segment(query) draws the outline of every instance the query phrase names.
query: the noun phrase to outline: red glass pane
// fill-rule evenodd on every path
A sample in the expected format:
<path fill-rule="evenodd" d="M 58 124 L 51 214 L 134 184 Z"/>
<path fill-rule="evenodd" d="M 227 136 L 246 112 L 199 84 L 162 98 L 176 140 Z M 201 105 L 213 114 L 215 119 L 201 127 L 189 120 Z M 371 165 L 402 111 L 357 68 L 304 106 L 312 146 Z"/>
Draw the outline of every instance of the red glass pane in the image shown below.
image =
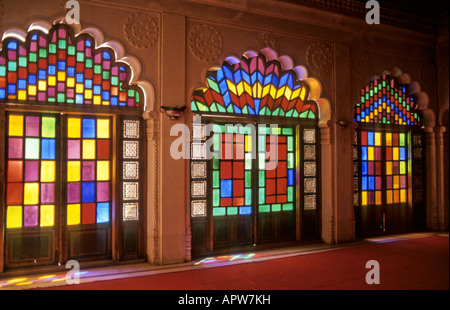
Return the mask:
<path fill-rule="evenodd" d="M 82 224 L 94 224 L 96 221 L 96 208 L 95 203 L 84 203 L 86 204 L 82 204 Z"/>

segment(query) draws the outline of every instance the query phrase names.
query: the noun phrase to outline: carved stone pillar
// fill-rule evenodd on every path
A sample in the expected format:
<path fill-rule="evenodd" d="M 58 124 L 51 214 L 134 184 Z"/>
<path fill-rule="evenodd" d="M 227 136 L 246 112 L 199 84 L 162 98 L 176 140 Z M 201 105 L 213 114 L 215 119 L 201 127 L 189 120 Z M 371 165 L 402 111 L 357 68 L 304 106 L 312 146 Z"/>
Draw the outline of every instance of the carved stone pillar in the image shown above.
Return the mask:
<path fill-rule="evenodd" d="M 436 176 L 437 180 L 436 183 L 437 187 L 436 189 L 437 193 L 436 197 L 437 203 L 437 229 L 442 231 L 446 230 L 446 223 L 445 219 L 446 215 L 445 206 L 445 192 L 447 189 L 444 177 L 445 170 L 444 159 L 445 154 L 444 151 L 444 133 L 446 128 L 443 126 L 438 126 L 434 128 L 435 135 L 436 149 Z"/>
<path fill-rule="evenodd" d="M 146 132 L 148 149 L 147 160 L 148 173 L 147 174 L 147 188 L 148 198 L 146 203 L 147 215 L 147 255 L 148 261 L 152 264 L 161 264 L 160 235 L 160 222 L 159 217 L 160 213 L 159 206 L 159 184 L 158 180 L 159 174 L 159 115 L 156 111 L 151 112 L 145 112 L 143 116 L 146 123 Z"/>
<path fill-rule="evenodd" d="M 332 130 L 329 125 L 330 121 L 328 123 L 319 125 L 320 129 L 321 157 L 321 172 L 322 176 L 321 181 L 321 221 L 322 239 L 325 243 L 332 244 L 336 242 L 335 229 L 335 212 L 334 169 L 334 149 L 333 136 L 331 132 Z"/>
<path fill-rule="evenodd" d="M 436 150 L 435 136 L 434 132 L 432 128 L 424 128 L 426 144 L 425 150 L 426 166 L 426 224 L 428 229 L 433 230 L 439 230 L 438 221 L 438 210 L 437 187 L 437 179 Z"/>

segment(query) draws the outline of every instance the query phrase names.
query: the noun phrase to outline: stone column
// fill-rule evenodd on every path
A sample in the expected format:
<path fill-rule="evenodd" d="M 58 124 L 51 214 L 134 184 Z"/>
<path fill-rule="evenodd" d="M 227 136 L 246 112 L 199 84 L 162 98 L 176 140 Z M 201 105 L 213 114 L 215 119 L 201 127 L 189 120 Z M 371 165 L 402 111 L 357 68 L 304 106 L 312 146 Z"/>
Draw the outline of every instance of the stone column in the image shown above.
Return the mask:
<path fill-rule="evenodd" d="M 446 214 L 445 209 L 445 192 L 447 189 L 448 184 L 445 184 L 444 173 L 445 169 L 444 160 L 444 156 L 449 156 L 444 154 L 444 138 L 445 126 L 436 126 L 434 129 L 435 134 L 436 150 L 436 183 L 437 187 L 436 189 L 437 193 L 436 197 L 437 205 L 437 229 L 443 231 L 446 229 L 445 218 Z"/>
<path fill-rule="evenodd" d="M 434 231 L 438 230 L 438 210 L 437 187 L 436 156 L 436 151 L 435 136 L 433 128 L 425 128 L 424 130 L 426 143 L 425 150 L 426 172 L 426 222 L 427 228 Z"/>
<path fill-rule="evenodd" d="M 321 154 L 320 167 L 321 165 L 321 237 L 324 242 L 328 244 L 332 244 L 336 242 L 335 229 L 335 212 L 334 167 L 334 150 L 332 138 L 331 129 L 329 125 L 332 122 L 330 121 L 325 124 L 319 124 L 320 132 Z"/>

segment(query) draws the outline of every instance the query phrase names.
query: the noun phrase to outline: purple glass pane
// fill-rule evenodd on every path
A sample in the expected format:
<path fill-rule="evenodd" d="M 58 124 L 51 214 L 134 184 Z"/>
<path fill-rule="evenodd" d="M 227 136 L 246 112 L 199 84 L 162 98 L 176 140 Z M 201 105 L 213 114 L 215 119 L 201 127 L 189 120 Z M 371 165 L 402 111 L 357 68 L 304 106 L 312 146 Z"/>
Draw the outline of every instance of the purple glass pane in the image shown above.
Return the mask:
<path fill-rule="evenodd" d="M 392 189 L 392 176 L 387 176 L 386 179 L 386 188 L 388 189 Z"/>
<path fill-rule="evenodd" d="M 85 181 L 94 181 L 95 179 L 95 161 L 84 161 L 82 165 L 82 180 Z"/>
<path fill-rule="evenodd" d="M 374 175 L 374 162 L 368 162 L 368 175 Z"/>
<path fill-rule="evenodd" d="M 38 224 L 38 206 L 24 206 L 24 226 L 27 227 L 37 226 Z"/>
<path fill-rule="evenodd" d="M 39 175 L 39 162 L 37 161 L 25 161 L 25 182 L 34 182 L 38 181 Z"/>
<path fill-rule="evenodd" d="M 408 187 L 406 185 L 406 175 L 401 175 L 400 178 L 400 188 L 404 188 Z"/>
<path fill-rule="evenodd" d="M 393 174 L 399 174 L 399 162 L 393 162 Z"/>
<path fill-rule="evenodd" d="M 67 202 L 70 203 L 76 203 L 80 202 L 80 183 L 68 183 L 67 186 Z"/>
<path fill-rule="evenodd" d="M 68 140 L 68 146 L 67 155 L 68 159 L 80 159 L 80 140 Z"/>
<path fill-rule="evenodd" d="M 26 118 L 26 136 L 30 136 L 37 137 L 39 136 L 39 130 L 40 128 L 39 123 L 40 117 L 28 116 Z"/>
<path fill-rule="evenodd" d="M 41 183 L 41 203 L 44 204 L 54 203 L 54 183 Z"/>
<path fill-rule="evenodd" d="M 382 186 L 382 177 L 375 177 L 375 184 L 376 182 L 375 186 L 377 190 L 381 190 Z"/>
<path fill-rule="evenodd" d="M 109 183 L 107 182 L 97 182 L 97 202 L 102 202 L 109 201 Z"/>
<path fill-rule="evenodd" d="M 381 160 L 381 148 L 379 147 L 375 147 L 375 160 Z"/>
<path fill-rule="evenodd" d="M 8 143 L 8 158 L 22 158 L 23 146 L 23 142 L 21 138 L 9 138 Z"/>

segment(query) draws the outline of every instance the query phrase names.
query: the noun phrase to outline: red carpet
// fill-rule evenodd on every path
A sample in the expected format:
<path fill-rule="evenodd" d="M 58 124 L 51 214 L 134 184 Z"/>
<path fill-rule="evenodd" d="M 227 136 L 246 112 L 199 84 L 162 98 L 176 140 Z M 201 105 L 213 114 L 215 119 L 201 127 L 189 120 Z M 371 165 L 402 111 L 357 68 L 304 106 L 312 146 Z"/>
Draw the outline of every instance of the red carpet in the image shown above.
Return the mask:
<path fill-rule="evenodd" d="M 200 268 L 193 270 L 87 283 L 76 285 L 53 287 L 47 289 L 85 290 L 236 290 L 375 290 L 449 290 L 449 238 L 442 236 L 432 236 L 385 243 L 376 243 L 339 249 L 320 253 L 315 253 L 285 258 L 220 267 L 208 268 Z M 378 260 L 380 267 L 380 284 L 368 285 L 365 280 L 368 271 L 365 267 L 367 260 Z"/>

